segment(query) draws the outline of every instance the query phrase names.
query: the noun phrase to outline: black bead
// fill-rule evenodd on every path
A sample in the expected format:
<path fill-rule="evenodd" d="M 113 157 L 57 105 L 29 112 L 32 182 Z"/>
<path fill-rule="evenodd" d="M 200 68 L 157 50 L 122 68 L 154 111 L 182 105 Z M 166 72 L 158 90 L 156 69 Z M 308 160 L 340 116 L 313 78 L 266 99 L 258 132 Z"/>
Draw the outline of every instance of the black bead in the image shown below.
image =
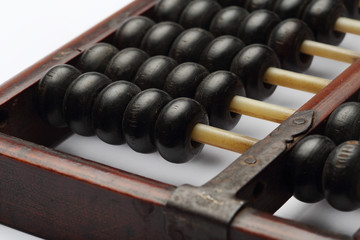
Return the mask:
<path fill-rule="evenodd" d="M 348 11 L 349 15 L 351 18 L 360 19 L 360 15 L 359 2 L 358 0 L 342 0 L 344 4 Z"/>
<path fill-rule="evenodd" d="M 323 187 L 325 196 L 330 205 L 339 210 L 344 211 L 351 211 L 360 207 L 360 191 L 359 193 L 360 185 L 359 177 L 360 167 L 360 145 L 358 141 L 352 141 L 343 143 L 334 149 L 330 154 L 325 164 L 323 172 Z"/>
<path fill-rule="evenodd" d="M 257 10 L 264 9 L 272 10 L 274 5 L 276 1 L 277 0 L 247 0 L 245 4 L 245 8 L 250 12 Z"/>
<path fill-rule="evenodd" d="M 360 140 L 360 102 L 349 102 L 341 105 L 332 113 L 327 121 L 325 131 L 325 135 L 329 137 L 337 144 L 350 140 Z"/>
<path fill-rule="evenodd" d="M 136 48 L 126 48 L 121 51 L 114 56 L 109 63 L 106 69 L 105 74 L 110 78 L 115 81 L 121 80 L 132 81 L 138 69 L 148 58 L 148 54 L 141 50 Z"/>
<path fill-rule="evenodd" d="M 143 38 L 147 32 L 155 23 L 154 21 L 146 17 L 142 16 L 137 16 L 135 17 L 131 17 L 126 20 L 119 28 L 116 32 L 115 35 L 113 42 L 114 40 L 114 45 L 118 47 L 120 49 L 122 49 L 130 47 L 140 47 Z"/>
<path fill-rule="evenodd" d="M 206 109 L 209 119 L 210 125 L 216 127 L 229 130 L 235 127 L 239 120 L 240 120 L 241 114 L 232 113 L 230 110 L 230 104 L 234 97 L 235 96 L 245 96 L 245 91 L 244 86 L 240 79 L 233 73 L 226 71 L 218 71 L 211 74 L 204 79 L 199 85 L 196 92 L 194 99 L 200 103 Z"/>
<path fill-rule="evenodd" d="M 205 77 L 210 73 L 206 68 L 199 64 L 191 62 L 187 62 L 179 65 L 172 70 L 166 79 L 163 89 L 165 91 L 169 94 L 174 98 L 183 97 L 193 98 L 195 94 L 197 88 L 199 84 L 203 79 Z"/>
<path fill-rule="evenodd" d="M 122 129 L 122 123 L 124 112 L 128 104 L 133 97 L 141 91 L 136 85 L 130 82 L 126 81 L 117 81 L 110 84 L 101 91 L 96 98 L 92 110 L 92 120 L 96 135 L 103 141 L 110 144 L 121 144 L 125 142 L 124 135 Z"/>
<path fill-rule="evenodd" d="M 264 83 L 264 75 L 268 68 L 271 67 L 279 68 L 280 64 L 279 60 L 275 53 L 272 49 L 265 45 L 258 44 L 255 44 L 244 47 L 234 58 L 231 67 L 231 71 L 238 75 L 245 85 L 246 93 L 248 97 L 261 100 L 265 98 L 270 96 L 275 90 L 277 86 Z"/>
<path fill-rule="evenodd" d="M 71 130 L 76 133 L 80 135 L 87 136 L 92 136 L 95 132 L 92 123 L 91 114 L 92 116 L 92 109 L 95 98 L 102 89 L 107 85 L 111 83 L 111 81 L 109 78 L 102 74 L 94 72 L 89 72 L 81 75 L 71 83 L 67 90 L 64 98 L 63 107 L 64 114 L 67 122 Z"/>
<path fill-rule="evenodd" d="M 312 0 L 278 0 L 275 4 L 273 10 L 281 19 L 296 18 L 301 18 L 304 10 L 311 1 Z"/>
<path fill-rule="evenodd" d="M 243 8 L 242 8 L 235 6 L 231 6 L 221 10 L 214 16 L 212 20 L 209 28 L 210 32 L 216 36 L 228 35 L 237 36 L 239 29 L 239 27 L 243 20 L 248 14 L 248 11 Z"/>
<path fill-rule="evenodd" d="M 154 137 L 155 123 L 160 113 L 164 106 L 173 99 L 165 92 L 161 90 L 157 89 L 148 89 L 141 92 L 132 99 L 128 105 L 124 113 L 123 124 L 123 130 L 127 144 L 134 150 L 141 153 L 148 153 L 156 151 L 156 149 Z"/>
<path fill-rule="evenodd" d="M 183 32 L 184 28 L 180 25 L 176 23 L 172 22 L 162 22 L 155 25 L 149 29 L 147 33 L 143 39 L 141 44 L 141 48 L 151 56 L 160 55 L 168 55 L 170 50 L 171 46 L 177 37 Z"/>
<path fill-rule="evenodd" d="M 189 62 L 198 62 L 202 52 L 205 48 L 215 37 L 209 32 L 200 28 L 193 28 L 187 30 L 180 34 L 171 47 L 169 56 L 175 59 L 178 63 Z"/>
<path fill-rule="evenodd" d="M 246 1 L 247 0 L 216 0 L 223 6 L 244 6 Z"/>
<path fill-rule="evenodd" d="M 316 40 L 322 42 L 334 45 L 340 44 L 346 34 L 334 30 L 334 26 L 336 21 L 340 17 L 348 16 L 348 12 L 342 2 L 337 0 L 322 0 L 320 1 L 312 1 L 307 7 L 304 11 L 302 18 L 304 22 L 306 22 L 309 27 L 313 32 Z"/>
<path fill-rule="evenodd" d="M 288 19 L 279 23 L 273 30 L 269 38 L 268 45 L 270 47 L 275 51 L 279 58 L 281 62 L 282 68 L 293 71 L 302 72 L 308 69 L 312 62 L 313 56 L 305 54 L 300 51 L 302 45 L 305 40 L 315 40 L 311 30 L 307 26 L 304 22 L 298 19 Z"/>
<path fill-rule="evenodd" d="M 296 145 L 287 158 L 288 167 L 287 172 L 292 182 L 294 189 L 294 195 L 298 200 L 309 203 L 317 202 L 323 199 L 324 197 L 322 186 L 322 173 L 326 159 L 330 153 L 336 146 L 331 139 L 321 135 L 311 135 L 301 140 L 297 145 Z"/>
<path fill-rule="evenodd" d="M 243 40 L 247 44 L 259 43 L 266 44 L 271 33 L 274 28 L 280 21 L 280 19 L 273 11 L 265 10 L 259 10 L 255 11 L 250 14 L 245 18 L 240 26 L 239 31 L 239 38 Z"/>
<path fill-rule="evenodd" d="M 169 21 L 178 22 L 181 14 L 184 9 L 192 0 L 160 0 L 155 6 L 154 11 L 154 15 L 158 22 L 159 21 Z"/>
<path fill-rule="evenodd" d="M 208 0 L 198 0 L 196 1 L 191 1 L 183 11 L 180 17 L 179 23 L 186 28 L 190 28 L 197 27 L 205 29 L 208 29 L 211 21 L 212 19 L 218 11 L 220 11 L 221 7 L 216 1 Z"/>
<path fill-rule="evenodd" d="M 145 61 L 140 67 L 137 72 L 134 78 L 133 82 L 143 90 L 150 88 L 155 88 L 162 89 L 165 81 L 168 75 L 178 63 L 175 60 L 169 57 L 163 56 L 154 56 Z"/>
<path fill-rule="evenodd" d="M 234 57 L 245 45 L 241 40 L 233 36 L 225 35 L 214 39 L 203 51 L 201 55 L 199 63 L 206 67 L 211 73 L 218 70 L 229 70 Z"/>
<path fill-rule="evenodd" d="M 92 71 L 97 72 L 104 73 L 106 68 L 112 57 L 118 53 L 119 51 L 116 47 L 110 44 L 106 43 L 98 43 L 88 49 L 83 53 L 82 53 L 77 65 L 78 68 L 83 72 L 88 72 Z"/>
<path fill-rule="evenodd" d="M 161 156 L 168 161 L 175 163 L 183 163 L 188 161 L 198 154 L 203 149 L 203 144 L 192 141 L 191 137 L 194 126 L 199 123 L 208 124 L 208 119 L 205 110 L 199 103 L 192 99 L 186 98 L 177 98 L 166 105 L 160 113 L 155 126 L 155 144 Z"/>
<path fill-rule="evenodd" d="M 39 82 L 38 87 L 38 105 L 41 117 L 51 125 L 58 127 L 65 127 L 67 124 L 63 112 L 63 100 L 67 89 L 70 84 L 82 73 L 73 66 L 65 64 L 61 64 L 63 65 L 58 65 L 50 69 Z"/>

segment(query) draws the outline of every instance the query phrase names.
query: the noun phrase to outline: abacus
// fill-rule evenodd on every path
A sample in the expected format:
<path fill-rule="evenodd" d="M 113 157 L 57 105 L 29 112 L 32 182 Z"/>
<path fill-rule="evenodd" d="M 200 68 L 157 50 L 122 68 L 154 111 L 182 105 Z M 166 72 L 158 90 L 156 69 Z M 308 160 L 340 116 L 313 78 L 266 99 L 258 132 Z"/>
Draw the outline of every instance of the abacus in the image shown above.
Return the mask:
<path fill-rule="evenodd" d="M 214 179 L 199 188 L 185 185 L 178 188 L 142 177 L 48 148 L 67 137 L 70 133 L 69 128 L 58 128 L 51 126 L 41 118 L 35 99 L 38 93 L 38 82 L 52 66 L 64 63 L 77 66 L 82 53 L 98 42 L 111 42 L 117 30 L 128 15 L 142 15 L 152 18 L 155 1 L 136 1 L 78 39 L 67 45 L 52 56 L 2 87 L 1 104 L 2 129 L 1 144 L 2 173 L 1 222 L 45 238 L 142 238 L 205 239 L 242 238 L 246 239 L 271 238 L 281 239 L 314 238 L 337 238 L 341 239 L 347 237 L 328 231 L 322 231 L 270 215 L 276 210 L 293 194 L 292 186 L 288 183 L 284 174 L 287 165 L 286 160 L 294 147 L 300 146 L 300 140 L 311 134 L 324 132 L 326 118 L 344 102 L 356 99 L 358 94 L 359 86 L 358 76 L 359 62 L 355 62 L 343 73 L 322 90 L 266 138 L 258 142 L 237 159 L 234 163 Z M 41 213 L 51 213 L 56 219 L 43 216 L 33 217 L 35 207 Z M 28 200 L 27 195 L 35 191 L 37 198 Z M 19 215 L 26 215 L 25 219 L 32 219 L 32 223 L 20 220 Z M 53 222 L 44 230 L 42 222 Z M 37 180 L 33 182 L 33 175 L 39 176 Z M 94 216 L 101 219 L 89 221 Z M 72 208 L 75 204 L 82 208 Z M 132 232 L 136 228 L 143 231 Z M 77 224 L 69 224 L 75 220 Z M 25 114 L 28 118 L 22 119 Z"/>

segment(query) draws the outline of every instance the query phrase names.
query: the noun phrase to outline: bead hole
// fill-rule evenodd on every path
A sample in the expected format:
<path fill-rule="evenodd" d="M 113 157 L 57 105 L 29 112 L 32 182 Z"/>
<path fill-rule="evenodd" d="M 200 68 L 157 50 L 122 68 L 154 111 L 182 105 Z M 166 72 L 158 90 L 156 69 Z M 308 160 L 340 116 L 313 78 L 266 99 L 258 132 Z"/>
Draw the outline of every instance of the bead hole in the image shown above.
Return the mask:
<path fill-rule="evenodd" d="M 9 118 L 9 114 L 8 110 L 2 109 L 0 109 L 0 128 L 1 128 L 5 127 L 7 123 Z"/>

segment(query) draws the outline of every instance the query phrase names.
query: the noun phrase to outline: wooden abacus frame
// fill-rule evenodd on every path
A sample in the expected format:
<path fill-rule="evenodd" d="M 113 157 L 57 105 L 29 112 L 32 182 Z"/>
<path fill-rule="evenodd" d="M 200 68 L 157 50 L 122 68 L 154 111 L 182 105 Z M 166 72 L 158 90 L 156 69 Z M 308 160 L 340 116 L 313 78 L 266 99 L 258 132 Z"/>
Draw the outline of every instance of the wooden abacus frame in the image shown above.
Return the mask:
<path fill-rule="evenodd" d="M 302 107 L 268 136 L 245 153 L 219 175 L 204 185 L 197 188 L 186 185 L 178 188 L 54 150 L 49 148 L 70 135 L 70 130 L 53 128 L 40 119 L 36 105 L 36 90 L 37 82 L 50 67 L 57 64 L 74 62 L 83 51 L 99 41 L 108 41 L 121 22 L 129 16 L 144 14 L 150 15 L 156 0 L 138 0 L 31 67 L 0 87 L 0 193 L 0 222 L 9 226 L 44 238 L 79 239 L 169 239 L 260 239 L 264 238 L 279 239 L 342 239 L 346 236 L 312 228 L 295 222 L 279 218 L 272 215 L 291 195 L 291 189 L 284 177 L 284 171 L 286 152 L 294 146 L 297 140 L 322 128 L 322 124 L 332 111 L 342 103 L 352 98 L 360 88 L 360 60 L 353 64 L 330 84 Z M 360 238 L 359 232 L 353 238 Z"/>

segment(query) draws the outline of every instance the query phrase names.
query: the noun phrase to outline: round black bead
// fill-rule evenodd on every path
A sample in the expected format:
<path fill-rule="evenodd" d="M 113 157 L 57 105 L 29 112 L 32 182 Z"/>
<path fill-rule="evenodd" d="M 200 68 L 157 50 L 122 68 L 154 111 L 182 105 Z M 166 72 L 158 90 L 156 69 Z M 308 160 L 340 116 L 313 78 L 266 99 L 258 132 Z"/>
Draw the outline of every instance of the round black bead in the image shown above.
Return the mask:
<path fill-rule="evenodd" d="M 349 102 L 341 105 L 332 113 L 327 121 L 325 131 L 325 135 L 329 137 L 337 144 L 350 140 L 360 140 L 360 102 Z"/>
<path fill-rule="evenodd" d="M 211 72 L 219 70 L 229 70 L 234 57 L 245 45 L 241 40 L 233 36 L 225 35 L 214 39 L 203 51 L 200 58 L 200 63 L 204 66 Z"/>
<path fill-rule="evenodd" d="M 313 56 L 305 54 L 300 51 L 302 45 L 305 40 L 315 40 L 312 32 L 303 21 L 296 19 L 288 19 L 279 23 L 273 30 L 269 38 L 268 45 L 270 47 L 275 51 L 279 58 L 281 62 L 283 68 L 289 70 L 293 71 L 302 72 L 308 69 L 312 62 Z"/>
<path fill-rule="evenodd" d="M 76 133 L 80 135 L 87 136 L 92 136 L 95 132 L 92 123 L 91 114 L 92 116 L 92 109 L 95 98 L 102 89 L 107 85 L 111 83 L 111 81 L 109 78 L 102 74 L 94 72 L 89 72 L 81 75 L 71 83 L 67 90 L 64 98 L 63 107 L 64 114 L 67 122 L 71 130 Z"/>
<path fill-rule="evenodd" d="M 160 0 L 155 6 L 154 11 L 154 15 L 158 22 L 159 21 L 169 21 L 178 22 L 179 19 L 181 14 L 184 9 L 192 0 Z"/>
<path fill-rule="evenodd" d="M 349 15 L 351 18 L 360 19 L 360 15 L 359 2 L 358 0 L 342 0 L 349 13 Z"/>
<path fill-rule="evenodd" d="M 168 161 L 175 163 L 183 163 L 188 161 L 198 154 L 203 149 L 203 144 L 192 141 L 191 137 L 194 126 L 199 123 L 208 124 L 208 118 L 205 110 L 199 103 L 192 99 L 186 98 L 177 98 L 166 105 L 160 113 L 155 126 L 155 144 L 161 156 Z"/>
<path fill-rule="evenodd" d="M 157 119 L 159 114 L 165 105 L 171 101 L 172 99 L 167 93 L 161 90 L 157 89 L 148 89 L 141 92 L 132 99 L 126 109 L 124 113 L 123 124 L 122 124 L 125 137 L 127 143 L 131 148 L 137 152 L 148 153 L 156 151 L 154 136 L 155 123 Z"/>
<path fill-rule="evenodd" d="M 335 23 L 339 17 L 343 17 L 349 15 L 345 7 L 341 1 L 327 0 L 322 0 L 320 1 L 312 1 L 307 7 L 304 11 L 302 18 L 313 32 L 317 41 L 318 41 L 334 45 L 340 44 L 346 34 L 334 30 Z"/>
<path fill-rule="evenodd" d="M 208 0 L 198 0 L 196 1 L 191 1 L 183 11 L 180 17 L 179 23 L 186 28 L 190 28 L 197 27 L 205 29 L 208 29 L 211 21 L 212 19 L 218 11 L 220 11 L 221 7 L 216 1 Z"/>
<path fill-rule="evenodd" d="M 360 145 L 358 141 L 352 141 L 343 143 L 334 149 L 330 154 L 325 164 L 323 172 L 323 187 L 325 196 L 330 205 L 339 210 L 344 211 L 351 211 L 360 207 L 360 191 L 359 193 L 360 185 L 359 175 L 360 169 Z"/>
<path fill-rule="evenodd" d="M 38 87 L 38 105 L 41 117 L 51 125 L 58 127 L 64 127 L 67 125 L 63 111 L 63 102 L 66 90 L 71 83 L 82 73 L 73 66 L 65 64 L 61 64 L 63 65 L 58 65 L 50 69 L 39 82 Z"/>
<path fill-rule="evenodd" d="M 228 35 L 237 36 L 239 29 L 239 27 L 243 20 L 248 14 L 248 11 L 243 8 L 242 8 L 235 6 L 231 6 L 221 10 L 214 16 L 212 20 L 209 28 L 210 32 L 216 36 Z"/>
<path fill-rule="evenodd" d="M 163 56 L 154 56 L 145 61 L 140 67 L 137 72 L 134 78 L 133 82 L 143 90 L 150 88 L 155 88 L 162 89 L 165 81 L 168 75 L 178 63 L 175 60 L 169 57 Z"/>
<path fill-rule="evenodd" d="M 133 97 L 141 91 L 136 85 L 130 82 L 126 81 L 117 81 L 110 84 L 101 91 L 96 98 L 92 110 L 92 116 L 93 126 L 95 130 L 96 135 L 103 141 L 110 144 L 121 144 L 125 142 L 124 135 L 122 129 L 122 123 L 124 112 L 128 104 Z"/>
<path fill-rule="evenodd" d="M 275 4 L 273 10 L 281 19 L 296 18 L 301 18 L 304 10 L 311 1 L 312 0 L 277 0 Z"/>
<path fill-rule="evenodd" d="M 271 33 L 274 28 L 280 21 L 280 19 L 273 11 L 265 10 L 259 10 L 255 11 L 250 14 L 245 18 L 240 26 L 239 31 L 239 38 L 243 40 L 247 44 L 259 43 L 266 44 Z"/>
<path fill-rule="evenodd" d="M 154 21 L 146 17 L 142 16 L 137 16 L 135 17 L 131 17 L 126 20 L 119 28 L 116 32 L 115 34 L 114 41 L 114 45 L 118 47 L 120 49 L 122 49 L 130 47 L 140 47 L 143 38 L 147 32 L 155 23 Z"/>
<path fill-rule="evenodd" d="M 114 56 L 109 63 L 106 69 L 105 74 L 110 78 L 115 81 L 122 80 L 130 81 L 134 78 L 136 73 L 138 69 L 148 58 L 148 54 L 141 50 L 136 48 L 126 48 L 121 51 Z"/>
<path fill-rule="evenodd" d="M 166 79 L 163 89 L 165 91 L 169 94 L 174 98 L 183 97 L 193 98 L 195 94 L 197 88 L 199 84 L 203 79 L 205 77 L 210 73 L 206 68 L 199 64 L 190 62 L 188 62 L 179 65 L 172 70 Z"/>
<path fill-rule="evenodd" d="M 247 0 L 245 4 L 245 8 L 250 12 L 257 10 L 264 9 L 272 10 L 274 5 L 276 1 L 277 0 Z"/>
<path fill-rule="evenodd" d="M 180 34 L 171 47 L 169 56 L 175 59 L 178 63 L 189 62 L 198 62 L 202 52 L 205 48 L 215 37 L 209 32 L 200 28 L 193 28 L 185 31 Z"/>
<path fill-rule="evenodd" d="M 168 55 L 170 50 L 171 46 L 175 40 L 184 30 L 182 26 L 176 23 L 172 22 L 162 22 L 157 24 L 150 28 L 141 43 L 141 48 L 151 56 L 160 55 Z"/>
<path fill-rule="evenodd" d="M 234 58 L 231 67 L 231 72 L 237 74 L 244 83 L 246 89 L 246 93 L 248 97 L 261 100 L 265 98 L 270 96 L 275 90 L 277 86 L 264 83 L 264 75 L 268 68 L 271 67 L 280 68 L 280 63 L 278 57 L 272 49 L 265 45 L 258 44 L 255 44 L 244 47 Z"/>
<path fill-rule="evenodd" d="M 233 73 L 226 71 L 218 71 L 211 74 L 204 79 L 199 85 L 196 92 L 195 96 L 195 100 L 199 102 L 206 109 L 209 119 L 210 125 L 216 127 L 229 130 L 235 127 L 239 120 L 240 120 L 241 114 L 232 113 L 230 110 L 230 104 L 234 97 L 235 96 L 245 96 L 245 91 L 244 86 L 240 79 Z"/>
<path fill-rule="evenodd" d="M 83 53 L 82 53 L 77 65 L 79 69 L 83 72 L 88 72 L 92 71 L 97 72 L 104 73 L 108 64 L 114 55 L 116 55 L 119 51 L 116 47 L 110 44 L 106 43 L 98 43 L 88 49 Z"/>
<path fill-rule="evenodd" d="M 330 153 L 336 146 L 331 139 L 321 135 L 310 135 L 299 142 L 291 152 L 287 159 L 288 165 L 288 174 L 292 182 L 294 189 L 294 195 L 298 200 L 309 203 L 313 203 L 322 200 L 324 197 L 322 186 L 322 173 L 326 159 Z"/>

